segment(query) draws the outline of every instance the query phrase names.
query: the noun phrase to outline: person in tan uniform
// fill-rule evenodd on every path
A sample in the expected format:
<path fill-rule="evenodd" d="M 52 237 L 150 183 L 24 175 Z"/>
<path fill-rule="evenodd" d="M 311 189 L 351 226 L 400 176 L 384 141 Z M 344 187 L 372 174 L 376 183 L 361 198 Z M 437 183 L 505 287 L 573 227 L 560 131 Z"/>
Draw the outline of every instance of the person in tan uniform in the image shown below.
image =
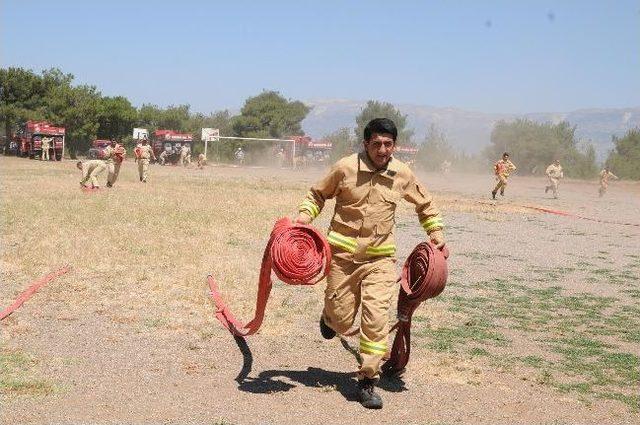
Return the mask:
<path fill-rule="evenodd" d="M 104 161 L 100 160 L 90 160 L 84 162 L 78 161 L 76 165 L 78 169 L 82 171 L 82 178 L 80 182 L 80 186 L 86 187 L 86 184 L 90 179 L 93 189 L 99 189 L 98 176 L 107 170 L 107 166 Z"/>
<path fill-rule="evenodd" d="M 545 172 L 548 178 L 549 184 L 545 188 L 545 195 L 549 190 L 553 191 L 554 198 L 558 199 L 558 188 L 559 182 L 564 176 L 562 166 L 560 165 L 560 161 L 556 159 L 554 162 L 547 167 Z"/>
<path fill-rule="evenodd" d="M 144 137 L 141 143 L 135 149 L 136 156 L 136 160 L 138 164 L 138 168 L 140 181 L 146 183 L 147 181 L 149 164 L 151 159 L 156 160 L 154 152 L 146 137 Z"/>
<path fill-rule="evenodd" d="M 605 167 L 600 173 L 599 175 L 600 179 L 599 196 L 602 197 L 606 193 L 608 186 L 608 182 L 609 178 L 616 180 L 620 179 L 609 170 L 609 167 Z"/>
<path fill-rule="evenodd" d="M 107 183 L 107 187 L 113 187 L 117 180 L 119 173 L 126 151 L 123 145 L 118 144 L 115 140 L 111 140 L 111 144 L 104 149 L 103 158 L 108 172 Z"/>
<path fill-rule="evenodd" d="M 500 195 L 504 197 L 504 192 L 507 184 L 507 180 L 511 173 L 515 171 L 516 167 L 510 160 L 509 154 L 506 151 L 503 155 L 501 160 L 497 161 L 494 165 L 494 172 L 496 177 L 497 183 L 495 187 L 491 193 L 493 199 L 496 199 L 496 195 L 500 190 Z"/>
<path fill-rule="evenodd" d="M 206 158 L 203 152 L 198 155 L 197 165 L 198 169 L 203 169 L 203 168 L 206 163 Z"/>
<path fill-rule="evenodd" d="M 41 141 L 41 160 L 45 160 L 49 161 L 50 159 L 50 153 L 49 151 L 51 146 L 52 138 L 47 137 L 43 137 Z"/>
<path fill-rule="evenodd" d="M 187 157 L 189 153 L 189 149 L 187 145 L 182 145 L 181 149 L 180 150 L 180 156 L 179 158 L 180 164 L 186 167 L 187 165 Z"/>
<path fill-rule="evenodd" d="M 392 156 L 396 144 L 397 130 L 392 120 L 379 118 L 369 122 L 364 131 L 364 151 L 343 158 L 336 163 L 325 177 L 312 187 L 299 207 L 298 222 L 309 223 L 319 215 L 328 199 L 336 198 L 335 209 L 327 237 L 332 249 L 332 259 L 325 292 L 323 312 L 320 321 L 320 329 L 324 338 L 331 339 L 338 333 L 345 334 L 353 324 L 360 305 L 362 309 L 360 328 L 360 353 L 363 360 L 358 372 L 360 402 L 367 408 L 382 408 L 382 400 L 375 390 L 375 385 L 379 377 L 381 362 L 388 349 L 387 340 L 389 330 L 388 317 L 391 299 L 397 288 L 394 229 L 396 208 L 402 199 L 414 204 L 420 223 L 433 243 L 440 247 L 444 246 L 443 225 L 439 212 L 433 204 L 431 196 L 407 165 Z"/>
<path fill-rule="evenodd" d="M 160 165 L 165 165 L 167 156 L 168 156 L 169 152 L 165 149 L 163 149 L 159 156 L 159 159 Z"/>

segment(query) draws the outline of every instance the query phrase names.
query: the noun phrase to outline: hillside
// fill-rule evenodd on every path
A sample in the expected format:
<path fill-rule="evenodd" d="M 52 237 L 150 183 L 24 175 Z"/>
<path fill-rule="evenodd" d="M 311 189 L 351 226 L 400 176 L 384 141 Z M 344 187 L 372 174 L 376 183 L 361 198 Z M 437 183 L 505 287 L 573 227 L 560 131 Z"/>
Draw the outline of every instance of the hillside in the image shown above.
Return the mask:
<path fill-rule="evenodd" d="M 640 107 L 617 109 L 583 109 L 565 113 L 549 112 L 522 114 L 496 113 L 486 113 L 459 109 L 405 104 L 396 105 L 403 113 L 408 115 L 409 126 L 415 130 L 415 139 L 418 143 L 423 139 L 429 126 L 434 123 L 446 133 L 452 145 L 467 152 L 477 152 L 488 144 L 493 126 L 498 120 L 514 120 L 518 118 L 526 118 L 541 122 L 558 122 L 564 120 L 576 126 L 576 134 L 581 141 L 594 143 L 600 161 L 604 158 L 612 147 L 611 140 L 612 135 L 622 136 L 629 129 L 640 126 Z M 342 127 L 354 128 L 355 124 L 355 117 L 367 102 L 339 99 L 308 101 L 304 103 L 314 107 L 303 123 L 303 130 L 314 137 L 320 137 Z"/>

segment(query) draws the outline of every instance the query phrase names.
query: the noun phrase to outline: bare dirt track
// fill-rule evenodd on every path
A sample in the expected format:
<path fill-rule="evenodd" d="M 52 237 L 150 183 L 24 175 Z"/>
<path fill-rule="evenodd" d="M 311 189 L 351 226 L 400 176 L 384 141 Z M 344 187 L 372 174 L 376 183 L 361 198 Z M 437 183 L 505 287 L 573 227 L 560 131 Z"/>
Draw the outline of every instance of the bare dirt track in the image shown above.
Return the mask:
<path fill-rule="evenodd" d="M 355 359 L 337 340 L 323 341 L 317 328 L 324 284 L 304 288 L 275 284 L 263 328 L 242 347 L 217 323 L 204 279 L 209 272 L 216 276 L 226 300 L 243 320 L 252 316 L 261 253 L 275 219 L 290 214 L 321 170 L 294 171 L 209 166 L 203 169 L 152 166 L 149 184 L 138 183 L 134 163 L 126 162 L 116 187 L 91 194 L 80 192 L 74 161 L 53 163 L 1 157 L 0 161 L 1 229 L 2 235 L 0 309 L 10 304 L 31 281 L 68 262 L 74 269 L 45 287 L 0 325 L 0 424 L 93 423 L 208 423 L 212 424 L 357 423 L 423 424 L 430 423 L 634 423 L 640 419 L 640 228 L 539 213 L 522 207 L 535 204 L 597 219 L 640 224 L 640 185 L 626 182 L 614 183 L 604 198 L 597 198 L 597 182 L 564 181 L 557 201 L 544 194 L 544 179 L 513 177 L 505 198 L 490 202 L 491 176 L 421 175 L 444 212 L 451 255 L 449 284 L 443 295 L 419 308 L 414 322 L 412 359 L 403 380 L 382 380 L 383 411 L 365 411 L 355 400 Z M 398 211 L 399 262 L 425 237 L 409 205 Z M 326 229 L 332 205 L 328 205 L 315 225 Z"/>

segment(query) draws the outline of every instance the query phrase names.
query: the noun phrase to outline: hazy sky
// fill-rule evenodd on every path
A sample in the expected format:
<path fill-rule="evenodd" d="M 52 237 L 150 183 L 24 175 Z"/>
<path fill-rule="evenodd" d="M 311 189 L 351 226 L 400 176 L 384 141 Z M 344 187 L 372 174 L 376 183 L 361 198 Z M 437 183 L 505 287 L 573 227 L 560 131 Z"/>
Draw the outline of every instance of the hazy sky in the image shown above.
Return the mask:
<path fill-rule="evenodd" d="M 205 112 L 227 108 L 238 108 L 246 98 L 266 89 L 278 90 L 288 98 L 305 100 L 335 98 L 361 100 L 376 99 L 399 103 L 454 107 L 492 112 L 568 111 L 579 108 L 640 106 L 640 1 L 395 1 L 221 1 L 70 1 L 0 0 L 1 66 L 19 66 L 37 70 L 56 66 L 76 76 L 76 82 L 94 84 L 106 95 L 125 95 L 137 106 L 143 103 L 165 105 L 189 103 L 193 110 Z"/>

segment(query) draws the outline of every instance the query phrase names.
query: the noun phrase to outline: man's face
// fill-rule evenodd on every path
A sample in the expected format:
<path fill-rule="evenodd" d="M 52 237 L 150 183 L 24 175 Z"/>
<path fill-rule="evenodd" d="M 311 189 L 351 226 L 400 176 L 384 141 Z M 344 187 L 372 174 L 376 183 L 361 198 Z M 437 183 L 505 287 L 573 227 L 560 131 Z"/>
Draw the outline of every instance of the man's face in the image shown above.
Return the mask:
<path fill-rule="evenodd" d="M 395 148 L 395 142 L 391 134 L 383 133 L 381 134 L 377 133 L 373 133 L 370 140 L 363 142 L 368 156 L 376 168 L 383 168 L 388 163 Z"/>
<path fill-rule="evenodd" d="M 503 155 L 503 157 L 502 157 L 504 161 L 508 161 L 509 159 L 509 155 Z"/>
<path fill-rule="evenodd" d="M 110 147 L 114 147 L 116 146 L 116 142 L 115 140 L 111 140 L 110 145 L 112 146 Z"/>

